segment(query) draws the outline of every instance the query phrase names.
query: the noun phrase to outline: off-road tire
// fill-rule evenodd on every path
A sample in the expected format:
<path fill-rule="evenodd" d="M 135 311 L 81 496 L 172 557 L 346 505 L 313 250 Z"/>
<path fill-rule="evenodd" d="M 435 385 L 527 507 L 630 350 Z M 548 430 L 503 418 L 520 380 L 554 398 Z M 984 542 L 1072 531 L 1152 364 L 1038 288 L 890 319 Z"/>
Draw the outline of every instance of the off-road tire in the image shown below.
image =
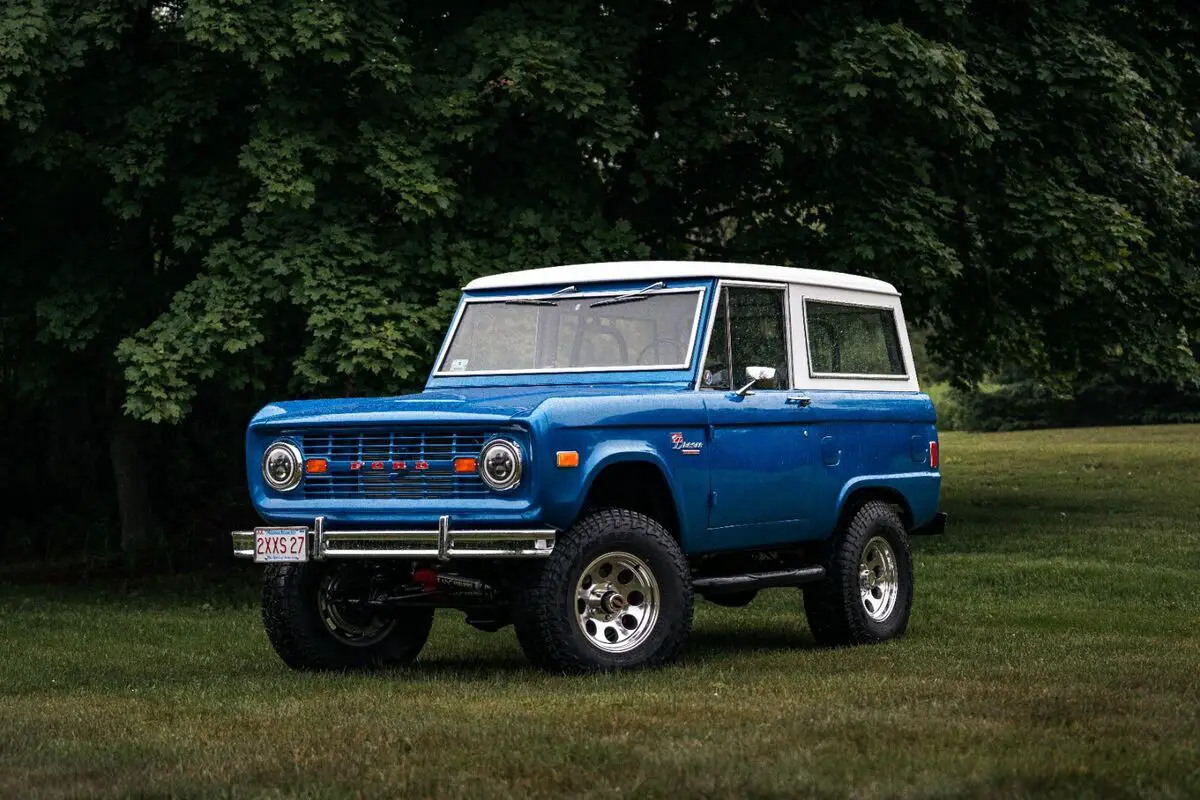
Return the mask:
<path fill-rule="evenodd" d="M 292 669 L 344 671 L 406 665 L 414 661 L 427 641 L 432 624 L 434 610 L 430 608 L 412 608 L 396 612 L 394 625 L 383 639 L 367 644 L 351 645 L 337 638 L 322 619 L 318 603 L 318 595 L 322 581 L 334 566 L 319 561 L 292 564 L 270 565 L 265 568 L 262 591 L 262 617 L 270 643 L 282 660 Z"/>
<path fill-rule="evenodd" d="M 693 614 L 693 595 L 688 565 L 677 543 L 662 525 L 642 514 L 622 509 L 605 509 L 586 516 L 559 538 L 550 557 L 533 566 L 517 596 L 514 626 L 521 647 L 532 663 L 546 670 L 559 673 L 605 672 L 657 666 L 672 660 L 684 646 L 691 629 Z M 607 652 L 592 644 L 581 628 L 576 609 L 576 590 L 584 569 L 595 560 L 609 553 L 632 553 L 649 567 L 659 587 L 658 617 L 646 639 L 632 650 L 620 653 Z"/>
<path fill-rule="evenodd" d="M 858 508 L 845 526 L 832 537 L 825 551 L 826 578 L 803 589 L 804 606 L 809 626 L 818 643 L 827 646 L 838 646 L 877 643 L 902 636 L 907 629 L 913 597 L 913 566 L 908 537 L 900 517 L 890 505 L 881 501 L 868 501 Z M 876 537 L 882 537 L 890 547 L 895 559 L 898 593 L 890 613 L 882 620 L 872 619 L 864 607 L 860 587 L 859 568 L 866 546 Z"/>

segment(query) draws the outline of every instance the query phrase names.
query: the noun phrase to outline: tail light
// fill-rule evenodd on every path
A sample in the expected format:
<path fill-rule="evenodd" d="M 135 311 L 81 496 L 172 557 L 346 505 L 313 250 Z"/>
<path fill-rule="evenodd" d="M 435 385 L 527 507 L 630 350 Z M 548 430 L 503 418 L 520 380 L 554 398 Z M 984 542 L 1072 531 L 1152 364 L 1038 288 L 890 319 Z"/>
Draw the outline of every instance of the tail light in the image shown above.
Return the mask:
<path fill-rule="evenodd" d="M 939 443 L 936 441 L 931 441 L 929 445 L 929 463 L 931 468 L 935 469 L 939 468 Z"/>

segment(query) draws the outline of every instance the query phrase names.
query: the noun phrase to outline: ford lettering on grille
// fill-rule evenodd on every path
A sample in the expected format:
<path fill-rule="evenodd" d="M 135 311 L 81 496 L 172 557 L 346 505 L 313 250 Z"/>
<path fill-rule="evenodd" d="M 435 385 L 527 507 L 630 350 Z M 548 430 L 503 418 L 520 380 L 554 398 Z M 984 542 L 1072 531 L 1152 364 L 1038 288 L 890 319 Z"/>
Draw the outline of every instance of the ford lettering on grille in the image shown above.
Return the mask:
<path fill-rule="evenodd" d="M 299 442 L 306 458 L 327 459 L 328 467 L 325 473 L 306 475 L 301 487 L 305 499 L 444 499 L 486 497 L 488 492 L 477 472 L 455 472 L 454 458 L 477 457 L 490 431 L 461 431 L 389 429 L 355 429 L 331 431 L 295 431 L 291 436 Z"/>

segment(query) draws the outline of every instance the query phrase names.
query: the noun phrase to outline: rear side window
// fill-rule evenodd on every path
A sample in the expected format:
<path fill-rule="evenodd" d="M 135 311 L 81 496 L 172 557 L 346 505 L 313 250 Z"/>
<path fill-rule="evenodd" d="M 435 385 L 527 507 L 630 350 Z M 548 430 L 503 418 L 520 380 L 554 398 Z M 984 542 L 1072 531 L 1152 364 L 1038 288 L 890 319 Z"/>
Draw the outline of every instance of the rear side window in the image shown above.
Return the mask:
<path fill-rule="evenodd" d="M 806 300 L 805 304 L 811 372 L 816 375 L 903 377 L 907 374 L 901 350 L 894 312 L 890 308 L 867 307 Z"/>

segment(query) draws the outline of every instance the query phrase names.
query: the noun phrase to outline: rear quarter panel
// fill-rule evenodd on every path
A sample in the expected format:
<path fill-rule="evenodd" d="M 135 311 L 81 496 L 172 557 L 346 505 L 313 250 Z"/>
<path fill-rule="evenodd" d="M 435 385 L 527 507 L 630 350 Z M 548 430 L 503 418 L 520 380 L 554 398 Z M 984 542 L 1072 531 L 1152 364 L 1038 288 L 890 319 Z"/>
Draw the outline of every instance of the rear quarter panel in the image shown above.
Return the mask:
<path fill-rule="evenodd" d="M 832 533 L 846 502 L 856 490 L 873 488 L 893 490 L 904 496 L 911 513 L 910 525 L 918 526 L 932 519 L 939 507 L 941 479 L 940 471 L 930 466 L 930 442 L 937 442 L 936 415 L 930 398 L 923 393 L 808 390 L 812 403 L 808 410 L 809 437 L 818 443 L 818 465 L 812 522 L 813 534 L 819 537 Z"/>
<path fill-rule="evenodd" d="M 805 418 L 811 426 L 809 433 L 819 444 L 815 494 L 810 536 L 823 537 L 832 534 L 847 500 L 859 489 L 890 489 L 901 494 L 912 512 L 908 523 L 915 526 L 931 520 L 939 508 L 941 473 L 929 465 L 929 443 L 937 441 L 936 414 L 930 398 L 920 390 L 900 296 L 824 287 L 792 285 L 789 290 L 790 315 L 792 320 L 794 386 L 813 400 Z M 808 300 L 891 310 L 906 371 L 903 376 L 823 376 L 814 370 L 810 360 L 806 304 Z"/>

